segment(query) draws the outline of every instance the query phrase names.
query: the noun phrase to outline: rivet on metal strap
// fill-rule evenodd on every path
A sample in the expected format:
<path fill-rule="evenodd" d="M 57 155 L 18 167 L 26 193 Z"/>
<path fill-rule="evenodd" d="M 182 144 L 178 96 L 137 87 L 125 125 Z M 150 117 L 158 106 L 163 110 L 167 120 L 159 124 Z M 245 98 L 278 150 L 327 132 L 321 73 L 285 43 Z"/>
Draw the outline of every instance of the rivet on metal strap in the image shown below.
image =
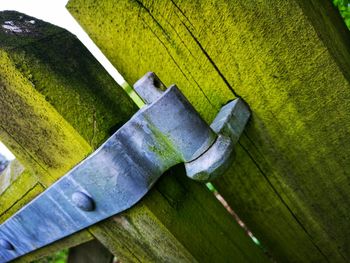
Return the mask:
<path fill-rule="evenodd" d="M 95 209 L 95 204 L 92 198 L 86 194 L 80 191 L 78 191 L 72 194 L 72 200 L 75 205 L 82 210 L 87 211 L 91 211 Z"/>
<path fill-rule="evenodd" d="M 0 239 L 0 247 L 5 249 L 8 250 L 14 250 L 14 246 L 8 241 L 4 239 Z"/>

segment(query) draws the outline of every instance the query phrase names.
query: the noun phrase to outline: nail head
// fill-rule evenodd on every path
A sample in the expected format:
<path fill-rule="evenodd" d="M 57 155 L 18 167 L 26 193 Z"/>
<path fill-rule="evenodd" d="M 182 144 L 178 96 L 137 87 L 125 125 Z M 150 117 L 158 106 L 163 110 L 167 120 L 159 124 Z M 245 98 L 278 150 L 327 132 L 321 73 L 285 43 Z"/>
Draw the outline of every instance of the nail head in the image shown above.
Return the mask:
<path fill-rule="evenodd" d="M 1 247 L 7 250 L 14 250 L 14 246 L 8 241 L 4 239 L 0 239 L 0 247 Z"/>
<path fill-rule="evenodd" d="M 95 206 L 94 202 L 92 198 L 86 194 L 80 191 L 78 191 L 72 194 L 72 200 L 75 205 L 82 210 L 86 211 L 90 211 L 94 210 Z"/>

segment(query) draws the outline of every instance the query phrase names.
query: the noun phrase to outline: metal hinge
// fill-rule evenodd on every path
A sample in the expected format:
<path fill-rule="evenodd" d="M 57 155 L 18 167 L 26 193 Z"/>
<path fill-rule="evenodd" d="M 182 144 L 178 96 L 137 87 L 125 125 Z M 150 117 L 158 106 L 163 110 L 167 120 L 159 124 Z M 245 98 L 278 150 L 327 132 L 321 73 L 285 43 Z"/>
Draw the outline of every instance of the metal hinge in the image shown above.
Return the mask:
<path fill-rule="evenodd" d="M 6 262 L 37 249 L 78 231 L 125 210 L 137 203 L 149 190 L 163 173 L 171 167 L 179 163 L 185 163 L 187 175 L 192 179 L 206 182 L 221 174 L 231 165 L 234 152 L 233 147 L 238 140 L 250 116 L 249 108 L 241 99 L 237 99 L 224 106 L 210 126 L 204 121 L 175 85 L 166 89 L 154 73 L 148 73 L 134 85 L 136 90 L 147 104 L 105 142 L 101 147 L 36 198 L 20 210 L 0 226 L 0 262 Z"/>

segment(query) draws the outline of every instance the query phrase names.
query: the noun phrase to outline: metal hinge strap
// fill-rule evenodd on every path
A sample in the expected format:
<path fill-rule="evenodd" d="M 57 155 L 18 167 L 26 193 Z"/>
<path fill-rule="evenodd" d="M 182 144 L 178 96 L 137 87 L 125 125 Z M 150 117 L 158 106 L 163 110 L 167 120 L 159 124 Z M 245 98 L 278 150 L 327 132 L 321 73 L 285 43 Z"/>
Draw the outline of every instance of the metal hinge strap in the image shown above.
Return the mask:
<path fill-rule="evenodd" d="M 149 73 L 135 84 L 135 88 L 147 104 L 141 109 L 97 150 L 45 191 L 20 210 L 0 226 L 0 262 L 6 262 L 44 246 L 96 223 L 106 218 L 121 212 L 137 203 L 149 190 L 160 176 L 171 167 L 184 161 L 189 176 L 197 180 L 206 181 L 221 173 L 231 164 L 233 153 L 233 145 L 237 141 L 247 122 L 250 115 L 249 109 L 243 101 L 238 99 L 224 107 L 210 127 L 199 115 L 175 85 L 166 90 L 160 80 L 153 73 Z"/>

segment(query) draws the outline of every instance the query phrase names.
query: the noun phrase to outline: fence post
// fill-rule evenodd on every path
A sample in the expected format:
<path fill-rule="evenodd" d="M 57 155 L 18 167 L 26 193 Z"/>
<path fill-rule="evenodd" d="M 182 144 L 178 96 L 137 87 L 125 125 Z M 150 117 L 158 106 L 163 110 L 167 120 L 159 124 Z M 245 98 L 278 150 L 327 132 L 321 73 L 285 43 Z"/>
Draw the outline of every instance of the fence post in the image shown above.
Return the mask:
<path fill-rule="evenodd" d="M 216 180 L 215 186 L 238 214 L 248 225 L 279 262 L 346 262 L 350 260 L 349 238 L 348 233 L 350 213 L 349 169 L 350 143 L 349 139 L 350 83 L 350 41 L 349 33 L 331 1 L 308 1 L 304 0 L 282 1 L 184 1 L 180 0 L 162 1 L 138 1 L 134 0 L 114 1 L 70 0 L 67 7 L 129 83 L 133 83 L 146 71 L 153 71 L 168 85 L 176 82 L 183 92 L 208 121 L 212 120 L 219 108 L 229 100 L 240 96 L 250 105 L 253 115 L 249 126 L 238 145 L 236 162 L 223 178 Z"/>

